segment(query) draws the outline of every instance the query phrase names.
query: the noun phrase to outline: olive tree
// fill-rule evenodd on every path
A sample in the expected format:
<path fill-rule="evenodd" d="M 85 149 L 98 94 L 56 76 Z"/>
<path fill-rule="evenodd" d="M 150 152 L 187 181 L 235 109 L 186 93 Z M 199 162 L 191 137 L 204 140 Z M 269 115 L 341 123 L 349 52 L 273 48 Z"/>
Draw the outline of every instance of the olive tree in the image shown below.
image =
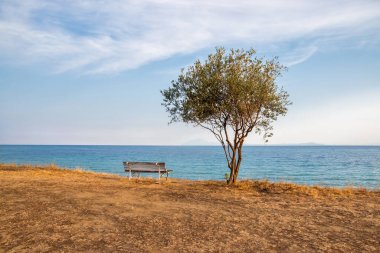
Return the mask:
<path fill-rule="evenodd" d="M 242 147 L 248 135 L 253 131 L 262 135 L 266 142 L 272 135 L 272 122 L 276 120 L 279 115 L 285 115 L 289 104 L 288 93 L 276 85 L 276 80 L 285 69 L 276 58 L 268 60 L 257 57 L 255 50 L 233 50 L 227 51 L 223 48 L 216 48 L 216 52 L 212 54 L 202 63 L 199 59 L 192 65 L 182 70 L 177 80 L 173 80 L 169 88 L 161 91 L 163 98 L 163 103 L 171 119 L 170 123 L 180 121 L 202 127 L 212 132 L 223 148 L 230 172 L 227 183 L 232 184 L 236 183 L 242 159 Z"/>

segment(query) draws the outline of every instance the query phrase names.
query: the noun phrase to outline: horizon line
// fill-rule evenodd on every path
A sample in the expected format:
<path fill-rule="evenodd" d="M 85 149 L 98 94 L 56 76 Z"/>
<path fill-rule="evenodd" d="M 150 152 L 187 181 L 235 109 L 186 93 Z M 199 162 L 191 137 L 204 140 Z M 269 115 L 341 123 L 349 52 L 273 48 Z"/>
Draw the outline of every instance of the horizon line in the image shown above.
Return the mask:
<path fill-rule="evenodd" d="M 201 146 L 218 147 L 222 145 L 218 144 L 165 144 L 4 144 L 0 143 L 0 146 L 166 146 L 170 147 L 171 146 L 175 147 L 182 146 L 186 147 L 187 146 L 189 147 L 194 146 L 196 147 Z M 321 144 L 315 143 L 309 144 L 305 143 L 298 143 L 294 144 L 248 144 L 244 145 L 245 147 L 250 146 L 311 146 L 309 147 L 316 146 L 314 147 L 321 146 L 371 146 L 375 147 L 380 146 L 380 144 Z"/>

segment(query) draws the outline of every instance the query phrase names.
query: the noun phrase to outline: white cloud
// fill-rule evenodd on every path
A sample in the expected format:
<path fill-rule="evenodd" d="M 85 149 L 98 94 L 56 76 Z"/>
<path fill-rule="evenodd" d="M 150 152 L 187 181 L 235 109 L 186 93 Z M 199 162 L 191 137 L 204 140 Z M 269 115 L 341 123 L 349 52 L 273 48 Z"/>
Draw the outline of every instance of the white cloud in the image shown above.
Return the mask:
<path fill-rule="evenodd" d="M 46 62 L 53 66 L 55 72 L 78 70 L 90 73 L 113 73 L 139 67 L 147 63 L 180 54 L 192 53 L 202 49 L 219 45 L 245 45 L 267 47 L 277 43 L 291 43 L 295 41 L 305 40 L 307 44 L 300 48 L 296 47 L 287 53 L 283 53 L 288 65 L 298 64 L 311 56 L 324 41 L 345 41 L 351 38 L 363 37 L 367 40 L 374 36 L 378 42 L 378 31 L 380 27 L 380 1 L 357 1 L 353 0 L 341 1 L 306 1 L 299 0 L 281 1 L 277 0 L 267 1 L 201 1 L 169 0 L 93 1 L 51 1 L 45 0 L 17 1 L 5 0 L 0 3 L 0 50 L 14 61 Z"/>
<path fill-rule="evenodd" d="M 299 48 L 288 54 L 281 60 L 283 60 L 283 64 L 288 67 L 299 64 L 305 61 L 309 58 L 315 53 L 317 52 L 318 48 L 318 47 L 312 45 L 305 48 Z"/>

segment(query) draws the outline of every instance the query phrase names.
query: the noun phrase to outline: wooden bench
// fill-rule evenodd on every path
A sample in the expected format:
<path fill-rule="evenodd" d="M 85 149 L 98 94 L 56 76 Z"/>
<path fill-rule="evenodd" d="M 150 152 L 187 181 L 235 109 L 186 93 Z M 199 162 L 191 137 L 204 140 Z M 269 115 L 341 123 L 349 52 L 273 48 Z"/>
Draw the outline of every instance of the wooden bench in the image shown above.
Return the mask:
<path fill-rule="evenodd" d="M 169 174 L 169 173 L 173 171 L 171 169 L 167 169 L 165 163 L 163 162 L 123 162 L 125 172 L 129 173 L 129 179 L 130 179 L 135 175 L 140 176 L 140 173 L 158 173 L 158 179 L 160 180 L 161 177 L 165 174 L 166 174 L 166 179 L 168 178 Z"/>

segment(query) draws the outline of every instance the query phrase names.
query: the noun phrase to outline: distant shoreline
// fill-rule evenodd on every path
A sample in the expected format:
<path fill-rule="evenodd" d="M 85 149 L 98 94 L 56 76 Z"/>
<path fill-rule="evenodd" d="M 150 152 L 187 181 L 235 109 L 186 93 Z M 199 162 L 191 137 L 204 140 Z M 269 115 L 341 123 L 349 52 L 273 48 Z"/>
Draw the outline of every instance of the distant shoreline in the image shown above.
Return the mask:
<path fill-rule="evenodd" d="M 152 144 L 153 145 L 127 144 L 120 145 L 118 144 L 0 144 L 0 146 L 117 146 L 136 147 L 134 146 L 149 147 L 151 146 L 156 147 L 221 147 L 217 144 L 213 145 L 201 145 L 203 144 L 197 145 L 162 145 L 156 144 L 158 145 Z M 349 144 L 345 145 L 335 144 L 337 145 L 331 144 L 255 144 L 249 145 L 251 144 L 247 144 L 243 147 L 380 147 L 380 144 L 368 145 L 361 145 Z"/>

